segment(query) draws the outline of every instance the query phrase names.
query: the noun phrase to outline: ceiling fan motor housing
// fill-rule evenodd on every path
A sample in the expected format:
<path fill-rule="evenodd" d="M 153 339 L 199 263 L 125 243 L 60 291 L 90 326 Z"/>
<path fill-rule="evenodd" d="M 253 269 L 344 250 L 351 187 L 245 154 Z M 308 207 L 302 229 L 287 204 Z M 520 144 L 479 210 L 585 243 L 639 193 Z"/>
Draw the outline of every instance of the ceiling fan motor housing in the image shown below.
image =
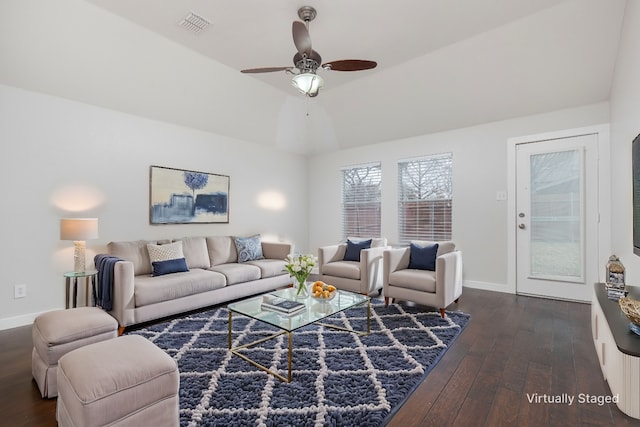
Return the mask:
<path fill-rule="evenodd" d="M 320 65 L 322 61 L 321 57 L 316 51 L 312 50 L 310 57 L 306 57 L 306 54 L 296 53 L 293 58 L 293 62 L 298 69 L 302 72 L 316 71 Z"/>

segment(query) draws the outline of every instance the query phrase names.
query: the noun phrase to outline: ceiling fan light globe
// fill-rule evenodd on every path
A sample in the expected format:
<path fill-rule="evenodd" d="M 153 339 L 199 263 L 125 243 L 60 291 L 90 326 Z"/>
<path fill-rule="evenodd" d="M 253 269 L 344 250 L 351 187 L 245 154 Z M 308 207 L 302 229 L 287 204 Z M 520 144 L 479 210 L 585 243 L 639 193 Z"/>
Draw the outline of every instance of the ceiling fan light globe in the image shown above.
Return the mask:
<path fill-rule="evenodd" d="M 303 94 L 311 96 L 316 96 L 320 88 L 324 85 L 324 81 L 321 76 L 314 73 L 302 73 L 294 76 L 291 81 L 292 85 L 300 92 Z"/>

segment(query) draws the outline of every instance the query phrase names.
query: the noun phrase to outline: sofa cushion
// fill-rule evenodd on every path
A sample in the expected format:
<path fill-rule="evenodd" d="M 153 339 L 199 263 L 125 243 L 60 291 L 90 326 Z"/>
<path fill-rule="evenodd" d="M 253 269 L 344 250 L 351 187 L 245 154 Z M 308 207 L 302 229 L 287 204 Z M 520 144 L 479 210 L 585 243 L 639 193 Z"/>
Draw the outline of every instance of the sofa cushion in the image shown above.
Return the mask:
<path fill-rule="evenodd" d="M 147 247 L 147 243 L 156 244 L 158 241 L 151 241 L 139 240 L 135 241 L 109 242 L 107 246 L 109 254 L 115 256 L 124 260 L 132 262 L 134 270 L 134 275 L 150 275 L 152 270 L 151 262 L 149 257 L 149 253 Z"/>
<path fill-rule="evenodd" d="M 185 237 L 177 240 L 182 242 L 184 256 L 187 264 L 188 268 L 197 268 L 208 269 L 211 265 L 208 252 L 206 240 L 204 237 Z"/>
<path fill-rule="evenodd" d="M 218 265 L 237 262 L 237 250 L 233 238 L 229 236 L 211 236 L 206 238 L 207 246 L 211 267 Z"/>
<path fill-rule="evenodd" d="M 415 269 L 435 271 L 436 267 L 436 258 L 439 246 L 438 243 L 422 246 L 417 245 L 414 243 L 410 243 L 410 256 L 409 269 Z"/>
<path fill-rule="evenodd" d="M 389 274 L 389 284 L 393 286 L 425 292 L 430 292 L 435 293 L 436 289 L 436 277 L 435 272 L 426 270 L 408 269 L 404 269 L 393 272 Z"/>
<path fill-rule="evenodd" d="M 360 267 L 360 263 L 355 261 L 337 261 L 328 263 L 323 266 L 323 274 L 326 275 L 347 278 L 356 280 L 360 280 L 361 276 Z"/>
<path fill-rule="evenodd" d="M 364 240 L 355 242 L 349 239 L 347 241 L 347 245 L 343 261 L 360 261 L 360 254 L 361 250 L 365 249 L 369 249 L 371 247 L 372 239 Z"/>
<path fill-rule="evenodd" d="M 223 274 L 226 277 L 227 285 L 231 285 L 250 281 L 260 279 L 261 269 L 254 265 L 234 263 L 230 263 L 228 264 L 224 264 L 213 266 L 210 270 Z"/>
<path fill-rule="evenodd" d="M 238 262 L 245 262 L 250 261 L 259 260 L 264 258 L 262 250 L 261 239 L 260 235 L 256 235 L 249 237 L 234 237 L 234 242 L 237 250 L 238 256 Z"/>
<path fill-rule="evenodd" d="M 172 259 L 164 261 L 156 261 L 152 262 L 152 276 L 159 276 L 173 273 L 189 271 L 185 258 L 180 258 L 176 259 Z"/>
<path fill-rule="evenodd" d="M 261 272 L 261 278 L 266 278 L 286 274 L 284 267 L 286 263 L 284 260 L 270 259 L 261 259 L 263 260 L 248 261 L 246 264 L 254 265 L 260 268 Z"/>
<path fill-rule="evenodd" d="M 221 288 L 226 285 L 226 280 L 224 275 L 208 270 L 196 269 L 192 269 L 187 272 L 182 272 L 154 277 L 146 275 L 135 277 L 135 306 L 137 307 L 175 299 L 212 290 Z"/>

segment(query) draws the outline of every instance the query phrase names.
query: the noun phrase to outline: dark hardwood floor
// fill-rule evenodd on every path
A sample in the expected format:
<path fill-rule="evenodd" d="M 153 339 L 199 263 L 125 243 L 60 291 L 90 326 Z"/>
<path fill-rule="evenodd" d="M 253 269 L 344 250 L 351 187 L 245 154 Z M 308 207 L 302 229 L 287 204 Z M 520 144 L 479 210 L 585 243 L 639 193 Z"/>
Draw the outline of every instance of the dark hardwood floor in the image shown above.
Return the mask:
<path fill-rule="evenodd" d="M 529 403 L 527 394 L 568 395 L 577 397 L 579 393 L 601 396 L 610 396 L 610 390 L 603 379 L 591 337 L 589 305 L 519 296 L 465 288 L 459 303 L 448 308 L 471 314 L 471 320 L 466 329 L 390 422 L 391 427 L 424 426 L 623 426 L 640 425 L 639 421 L 627 417 L 613 404 L 557 404 Z M 0 332 L 0 426 L 55 426 L 55 399 L 41 399 L 37 387 L 31 378 L 31 327 L 27 326 Z"/>

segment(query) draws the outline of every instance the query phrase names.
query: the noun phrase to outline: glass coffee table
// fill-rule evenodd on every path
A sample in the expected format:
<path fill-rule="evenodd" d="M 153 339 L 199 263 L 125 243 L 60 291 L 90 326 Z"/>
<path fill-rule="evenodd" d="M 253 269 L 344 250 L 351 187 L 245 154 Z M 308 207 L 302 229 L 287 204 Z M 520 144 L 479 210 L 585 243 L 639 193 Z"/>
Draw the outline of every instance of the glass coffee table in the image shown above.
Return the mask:
<path fill-rule="evenodd" d="M 285 382 L 291 382 L 292 374 L 292 352 L 293 348 L 292 337 L 294 331 L 310 324 L 315 324 L 357 334 L 361 336 L 370 334 L 370 300 L 368 296 L 341 290 L 337 290 L 334 298 L 329 301 L 321 301 L 310 296 L 304 299 L 296 299 L 295 288 L 287 288 L 232 303 L 227 306 L 229 319 L 228 324 L 228 345 L 231 353 L 243 359 L 256 367 L 269 373 Z M 284 377 L 239 352 L 242 350 L 275 338 L 285 333 L 288 337 L 288 376 Z M 233 336 L 232 322 L 234 313 L 249 317 L 268 324 L 281 330 L 270 336 L 232 348 Z M 367 306 L 367 331 L 358 331 L 320 322 L 324 319 L 339 312 L 366 304 Z M 262 308 L 263 295 L 273 295 L 290 300 L 295 300 L 304 304 L 305 308 L 294 314 L 289 315 Z"/>

